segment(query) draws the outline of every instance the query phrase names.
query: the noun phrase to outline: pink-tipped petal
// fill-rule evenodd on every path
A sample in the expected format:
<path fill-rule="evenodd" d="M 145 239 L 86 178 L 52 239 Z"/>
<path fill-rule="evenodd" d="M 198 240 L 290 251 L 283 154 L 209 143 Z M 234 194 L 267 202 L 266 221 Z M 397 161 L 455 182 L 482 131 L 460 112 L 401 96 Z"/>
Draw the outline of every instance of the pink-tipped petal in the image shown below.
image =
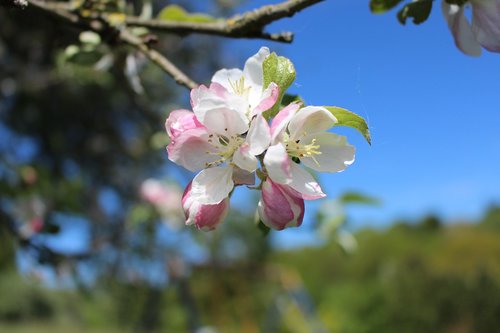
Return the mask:
<path fill-rule="evenodd" d="M 220 166 L 202 170 L 201 172 L 196 175 L 192 182 L 191 195 L 194 200 L 202 204 L 216 204 L 220 202 L 229 195 L 234 186 L 234 183 L 232 179 L 233 171 L 233 166 Z"/>
<path fill-rule="evenodd" d="M 275 182 L 282 184 L 287 184 L 292 181 L 291 166 L 293 163 L 288 156 L 286 149 L 281 143 L 279 143 L 270 147 L 269 147 L 264 157 L 264 164 L 268 174 L 271 179 Z"/>
<path fill-rule="evenodd" d="M 290 169 L 292 177 L 291 178 L 292 180 L 289 184 L 290 187 L 296 191 L 301 195 L 303 199 L 308 200 L 314 200 L 322 198 L 326 196 L 323 192 L 320 186 L 313 177 L 310 173 L 300 167 L 295 163 L 291 163 Z"/>
<path fill-rule="evenodd" d="M 264 91 L 260 97 L 260 101 L 258 105 L 254 108 L 251 114 L 251 116 L 260 114 L 272 108 L 276 103 L 278 99 L 279 95 L 279 87 L 275 83 L 271 83 L 265 91 L 264 89 Z"/>
<path fill-rule="evenodd" d="M 288 124 L 292 118 L 300 108 L 300 103 L 292 103 L 287 106 L 280 111 L 278 113 L 273 119 L 271 125 L 271 144 L 276 144 L 281 138 L 281 136 L 287 128 Z"/>
<path fill-rule="evenodd" d="M 453 36 L 456 46 L 465 54 L 473 56 L 481 56 L 481 48 L 472 31 L 471 27 L 464 14 L 464 6 L 460 6 L 453 4 L 449 4 L 442 0 L 442 11 L 446 21 Z"/>
<path fill-rule="evenodd" d="M 215 153 L 217 152 L 213 146 L 208 143 L 209 135 L 205 128 L 195 128 L 183 132 L 173 140 L 170 143 L 167 147 L 168 157 L 171 161 L 193 172 L 203 169 L 210 163 L 217 161 L 219 158 Z"/>
<path fill-rule="evenodd" d="M 165 126 L 167 133 L 171 139 L 175 139 L 177 137 L 183 132 L 190 129 L 197 128 L 203 128 L 204 126 L 197 120 L 195 115 L 192 111 L 186 110 L 180 109 L 182 110 L 175 110 L 170 113 L 165 123 Z"/>
<path fill-rule="evenodd" d="M 286 185 L 281 185 L 274 182 L 269 178 L 263 183 L 262 190 L 262 197 L 258 205 L 258 210 L 259 216 L 262 222 L 269 227 L 278 230 L 282 230 L 288 227 L 300 226 L 303 220 L 305 208 L 304 201 L 300 196 Z"/>
<path fill-rule="evenodd" d="M 197 228 L 206 231 L 215 229 L 217 225 L 221 223 L 227 215 L 229 207 L 229 199 L 227 197 L 220 202 L 216 204 L 209 205 L 205 204 L 201 204 L 192 197 L 192 182 L 189 183 L 184 192 L 182 199 L 182 204 L 186 219 L 186 225 L 190 225 L 194 224 Z"/>

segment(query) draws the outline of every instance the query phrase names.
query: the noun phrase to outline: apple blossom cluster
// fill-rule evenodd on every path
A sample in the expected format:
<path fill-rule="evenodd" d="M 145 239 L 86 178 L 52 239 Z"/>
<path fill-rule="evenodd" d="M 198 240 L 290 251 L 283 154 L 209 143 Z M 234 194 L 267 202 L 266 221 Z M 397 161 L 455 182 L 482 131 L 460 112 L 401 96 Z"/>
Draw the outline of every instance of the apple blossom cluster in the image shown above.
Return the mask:
<path fill-rule="evenodd" d="M 442 7 L 443 14 L 447 22 L 456 44 L 459 49 L 466 54 L 474 56 L 481 56 L 481 46 L 489 51 L 494 52 L 500 52 L 500 0 L 480 0 L 458 1 L 442 0 Z M 472 9 L 472 20 L 470 24 L 465 15 L 465 9 L 466 5 L 470 5 Z"/>
<path fill-rule="evenodd" d="M 182 200 L 187 225 L 194 224 L 198 229 L 211 230 L 224 220 L 228 212 L 230 196 L 235 186 L 245 185 L 252 189 L 261 190 L 261 196 L 257 209 L 259 219 L 268 227 L 278 230 L 293 226 L 301 226 L 304 214 L 304 200 L 314 200 L 325 196 L 320 186 L 313 177 L 303 166 L 321 172 L 341 172 L 354 161 L 355 148 L 347 143 L 346 138 L 327 131 L 335 125 L 342 125 L 342 121 L 359 124 L 358 130 L 364 126 L 365 137 L 369 140 L 368 130 L 362 118 L 346 110 L 333 107 L 305 106 L 299 100 L 282 106 L 283 95 L 295 77 L 295 70 L 289 60 L 270 52 L 268 48 L 262 47 L 256 54 L 247 60 L 243 69 L 222 69 L 216 72 L 208 86 L 201 85 L 191 91 L 190 100 L 193 111 L 184 109 L 172 111 L 166 121 L 166 130 L 171 140 L 167 148 L 168 158 L 175 163 L 197 174 L 185 189 Z M 256 186 L 256 177 L 261 182 Z"/>

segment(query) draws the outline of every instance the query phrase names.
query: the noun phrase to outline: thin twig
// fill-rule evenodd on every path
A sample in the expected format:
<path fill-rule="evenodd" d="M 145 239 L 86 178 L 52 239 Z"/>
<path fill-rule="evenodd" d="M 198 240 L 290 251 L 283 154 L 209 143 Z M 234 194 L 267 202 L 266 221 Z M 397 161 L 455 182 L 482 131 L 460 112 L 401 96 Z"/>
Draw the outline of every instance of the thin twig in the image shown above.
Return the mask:
<path fill-rule="evenodd" d="M 152 61 L 162 69 L 176 81 L 177 83 L 190 89 L 196 88 L 198 84 L 192 80 L 171 62 L 165 57 L 157 51 L 151 48 L 138 37 L 129 32 L 127 29 L 122 29 L 119 36 L 120 40 L 136 48 L 148 57 Z"/>

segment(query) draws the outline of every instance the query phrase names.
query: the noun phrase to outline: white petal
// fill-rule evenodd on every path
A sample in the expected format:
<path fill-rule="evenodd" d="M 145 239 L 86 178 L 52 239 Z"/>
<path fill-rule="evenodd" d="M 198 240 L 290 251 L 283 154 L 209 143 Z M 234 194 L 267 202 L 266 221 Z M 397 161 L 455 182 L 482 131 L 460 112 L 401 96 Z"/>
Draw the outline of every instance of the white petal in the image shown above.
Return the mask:
<path fill-rule="evenodd" d="M 338 121 L 329 111 L 322 107 L 312 106 L 308 106 L 299 110 L 291 120 L 288 126 L 288 131 L 289 129 L 291 139 L 295 139 L 309 134 L 321 132 L 329 129 Z"/>
<path fill-rule="evenodd" d="M 240 168 L 249 172 L 253 172 L 257 169 L 258 165 L 258 161 L 256 157 L 250 152 L 250 145 L 245 142 L 234 152 L 232 161 Z"/>
<path fill-rule="evenodd" d="M 233 68 L 235 69 L 222 69 L 216 72 L 212 78 L 211 82 L 215 82 L 220 84 L 221 85 L 229 91 L 229 92 L 234 93 L 233 84 L 239 80 L 244 75 L 242 71 L 237 68 Z"/>
<path fill-rule="evenodd" d="M 222 167 L 216 167 L 205 169 L 196 175 L 192 182 L 191 195 L 194 200 L 201 204 L 215 204 L 220 202 L 229 195 L 234 186 L 232 178 L 233 170 L 232 166 L 224 166 Z"/>
<path fill-rule="evenodd" d="M 266 168 L 268 174 L 271 179 L 275 182 L 282 184 L 287 184 L 292 181 L 290 167 L 293 163 L 288 156 L 286 149 L 281 142 L 275 145 L 268 148 L 266 153 L 264 157 L 264 164 Z"/>
<path fill-rule="evenodd" d="M 192 96 L 193 111 L 200 123 L 207 127 L 209 131 L 220 134 L 239 134 L 248 131 L 248 120 L 246 113 L 248 106 L 245 100 L 240 96 L 227 93 L 223 95 L 215 84 L 208 89 L 206 87 L 202 88 L 193 89 L 191 96 Z"/>
<path fill-rule="evenodd" d="M 263 89 L 263 70 L 262 65 L 264 60 L 269 56 L 270 52 L 267 47 L 262 47 L 258 52 L 258 53 L 248 59 L 245 64 L 244 68 L 243 73 L 245 77 L 245 83 L 251 87 L 249 94 L 249 101 L 252 109 L 256 107 L 260 102 Z"/>
<path fill-rule="evenodd" d="M 464 14 L 464 6 L 460 6 L 453 4 L 449 4 L 442 0 L 442 11 L 454 39 L 456 45 L 463 53 L 473 56 L 481 56 L 481 47 L 472 32 L 471 27 Z"/>
<path fill-rule="evenodd" d="M 322 153 L 314 156 L 316 161 L 309 157 L 301 158 L 301 162 L 308 167 L 320 172 L 339 172 L 344 170 L 348 166 L 354 162 L 355 154 L 355 148 L 346 142 L 346 137 L 332 133 L 325 132 L 317 134 L 310 135 L 301 139 L 300 144 L 310 144 L 314 138 L 316 140 L 315 144 L 320 146 L 319 151 Z"/>
<path fill-rule="evenodd" d="M 254 155 L 258 155 L 265 151 L 269 147 L 271 138 L 270 128 L 267 122 L 263 116 L 259 114 L 254 120 L 253 120 L 247 135 L 246 140 L 250 146 L 249 152 Z"/>
<path fill-rule="evenodd" d="M 489 51 L 496 52 L 500 52 L 500 1 L 496 0 L 478 0 L 474 1 L 471 1 L 473 11 L 472 30 L 478 42 Z"/>
<path fill-rule="evenodd" d="M 322 198 L 326 196 L 322 191 L 320 186 L 315 180 L 310 173 L 303 169 L 296 163 L 292 163 L 290 168 L 292 176 L 292 182 L 288 185 L 293 189 L 301 194 L 303 199 L 308 200 L 313 200 Z"/>

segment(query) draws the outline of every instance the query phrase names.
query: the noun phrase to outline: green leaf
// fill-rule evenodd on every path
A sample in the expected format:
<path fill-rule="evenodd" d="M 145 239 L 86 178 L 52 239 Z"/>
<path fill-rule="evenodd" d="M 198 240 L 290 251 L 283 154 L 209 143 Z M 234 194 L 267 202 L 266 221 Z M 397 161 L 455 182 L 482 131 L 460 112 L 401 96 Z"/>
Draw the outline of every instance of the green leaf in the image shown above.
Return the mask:
<path fill-rule="evenodd" d="M 269 84 L 273 82 L 279 86 L 279 95 L 277 103 L 269 110 L 264 113 L 264 117 L 268 120 L 273 117 L 278 113 L 281 101 L 286 91 L 295 79 L 296 75 L 295 69 L 292 62 L 288 59 L 281 56 L 277 56 L 274 52 L 266 58 L 263 63 L 263 68 L 264 88 L 268 87 Z"/>
<path fill-rule="evenodd" d="M 420 0 L 413 2 L 406 5 L 398 12 L 397 16 L 400 23 L 404 25 L 409 17 L 413 18 L 413 23 L 418 24 L 422 23 L 427 20 L 430 14 L 432 7 L 433 0 Z"/>
<path fill-rule="evenodd" d="M 364 137 L 371 146 L 371 138 L 369 129 L 367 124 L 365 120 L 360 116 L 352 112 L 342 108 L 334 106 L 325 106 L 325 108 L 331 112 L 335 116 L 338 121 L 335 125 L 338 126 L 347 126 L 355 129 L 359 131 Z"/>
<path fill-rule="evenodd" d="M 370 3 L 370 8 L 371 12 L 377 14 L 384 13 L 399 4 L 403 0 L 371 0 Z"/>
<path fill-rule="evenodd" d="M 204 23 L 215 22 L 220 20 L 216 18 L 205 14 L 199 13 L 190 13 L 181 7 L 177 5 L 168 5 L 162 9 L 158 15 L 158 19 L 165 20 L 183 22 L 189 22 Z"/>

